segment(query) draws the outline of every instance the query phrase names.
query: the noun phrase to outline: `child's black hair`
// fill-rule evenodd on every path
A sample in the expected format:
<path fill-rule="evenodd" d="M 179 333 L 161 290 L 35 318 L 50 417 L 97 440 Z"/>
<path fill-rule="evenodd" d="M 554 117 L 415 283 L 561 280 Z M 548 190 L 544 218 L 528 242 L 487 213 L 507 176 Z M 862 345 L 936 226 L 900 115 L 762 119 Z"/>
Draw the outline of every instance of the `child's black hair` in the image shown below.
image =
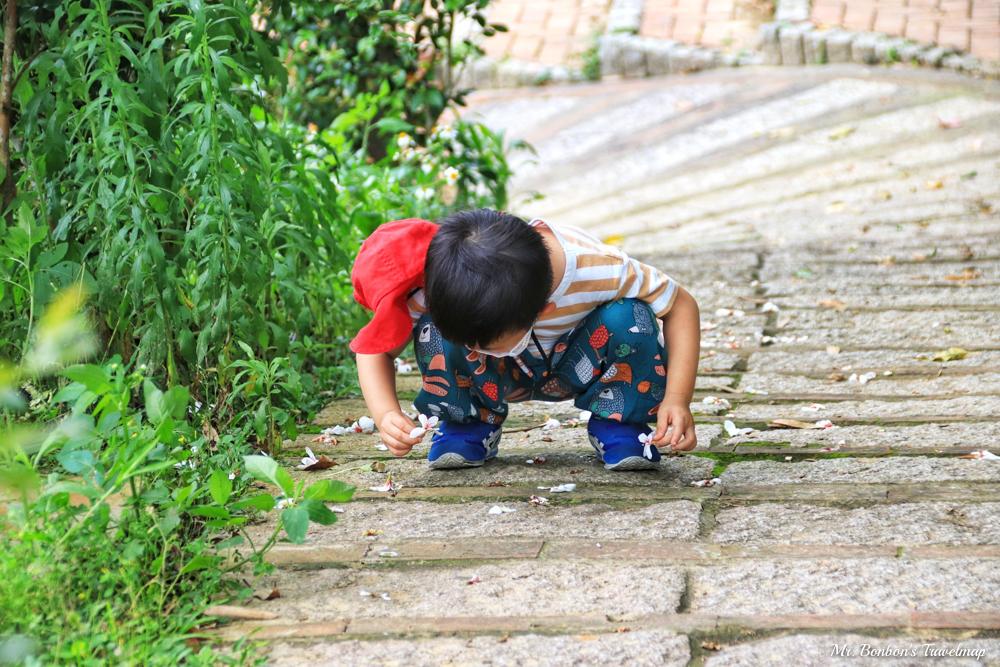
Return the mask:
<path fill-rule="evenodd" d="M 553 271 L 548 251 L 541 234 L 519 217 L 488 209 L 456 212 L 440 222 L 440 228 L 432 238 L 426 255 L 424 288 L 428 310 L 435 325 L 446 340 L 468 348 L 488 346 L 505 335 L 529 329 L 545 307 L 551 292 Z"/>

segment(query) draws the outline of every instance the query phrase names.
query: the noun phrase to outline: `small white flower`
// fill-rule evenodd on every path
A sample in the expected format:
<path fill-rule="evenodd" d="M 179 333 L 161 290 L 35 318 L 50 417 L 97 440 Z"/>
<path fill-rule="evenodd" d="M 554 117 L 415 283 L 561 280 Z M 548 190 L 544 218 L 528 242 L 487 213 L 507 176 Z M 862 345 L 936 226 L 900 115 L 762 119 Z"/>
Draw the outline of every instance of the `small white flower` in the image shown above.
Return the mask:
<path fill-rule="evenodd" d="M 397 143 L 400 149 L 405 149 L 413 147 L 414 143 L 413 139 L 408 134 L 404 132 L 400 132 L 397 137 Z"/>
<path fill-rule="evenodd" d="M 815 403 L 809 405 L 800 407 L 802 411 L 815 412 L 826 409 L 824 405 Z"/>
<path fill-rule="evenodd" d="M 403 360 L 399 358 L 395 359 L 396 372 L 401 374 L 408 373 L 412 372 L 413 368 L 410 364 L 403 362 Z"/>
<path fill-rule="evenodd" d="M 417 199 L 421 201 L 427 200 L 431 199 L 434 195 L 434 189 L 428 187 L 418 186 L 415 191 L 414 194 Z"/>
<path fill-rule="evenodd" d="M 644 446 L 643 456 L 648 459 L 652 460 L 653 456 L 652 451 L 652 447 L 654 447 L 654 433 L 645 434 L 647 433 L 640 433 L 638 437 L 639 441 Z"/>
<path fill-rule="evenodd" d="M 737 428 L 733 421 L 727 420 L 724 423 L 724 428 L 729 437 L 734 437 L 746 435 L 755 431 L 751 428 Z"/>
<path fill-rule="evenodd" d="M 382 442 L 380 442 L 375 445 L 376 449 L 380 451 L 387 451 L 388 447 Z"/>
<path fill-rule="evenodd" d="M 234 480 L 236 477 L 236 473 L 231 472 L 228 476 L 229 480 Z"/>
<path fill-rule="evenodd" d="M 580 422 L 588 422 L 592 415 L 592 411 L 581 411 L 578 418 Z"/>
<path fill-rule="evenodd" d="M 433 170 L 434 166 L 430 163 L 425 163 L 421 165 L 421 171 L 426 175 L 430 174 Z"/>
<path fill-rule="evenodd" d="M 700 327 L 701 331 L 710 331 L 716 329 L 719 325 L 707 320 L 701 320 Z"/>
<path fill-rule="evenodd" d="M 761 307 L 761 312 L 779 312 L 779 307 L 775 304 L 771 302 L 767 302 Z"/>
<path fill-rule="evenodd" d="M 489 511 L 489 514 L 493 515 L 497 515 L 505 513 L 515 512 L 516 509 L 498 505 L 494 505 Z"/>
<path fill-rule="evenodd" d="M 307 446 L 305 450 L 307 454 L 307 456 L 301 459 L 301 464 L 295 468 L 299 469 L 304 469 L 310 466 L 314 465 L 318 463 L 318 458 L 313 454 L 312 450 Z"/>
<path fill-rule="evenodd" d="M 543 497 L 532 495 L 529 500 L 529 503 L 534 506 L 544 505 L 548 505 L 549 503 L 547 499 Z"/>
<path fill-rule="evenodd" d="M 836 428 L 840 428 L 833 424 L 830 420 L 821 420 L 816 422 L 814 426 L 817 428 L 825 429 Z"/>
<path fill-rule="evenodd" d="M 748 388 L 744 391 L 748 394 L 753 395 L 768 395 L 770 392 L 755 389 L 753 388 Z"/>
<path fill-rule="evenodd" d="M 456 184 L 459 178 L 459 172 L 456 168 L 452 167 L 448 167 L 443 173 L 443 174 L 448 185 L 452 185 Z"/>
<path fill-rule="evenodd" d="M 387 594 L 389 593 L 382 593 L 381 598 L 382 599 L 386 601 L 391 601 L 391 597 Z"/>
<path fill-rule="evenodd" d="M 277 500 L 276 507 L 278 509 L 284 509 L 290 507 L 294 504 L 292 499 L 283 497 Z"/>
<path fill-rule="evenodd" d="M 200 449 L 196 446 L 192 446 L 190 449 L 192 453 L 193 454 L 197 454 L 199 450 Z"/>
<path fill-rule="evenodd" d="M 428 418 L 426 415 L 420 414 L 418 417 L 420 425 L 411 430 L 409 437 L 414 438 L 422 438 L 426 432 L 431 431 L 436 427 L 439 421 L 438 417 L 434 416 Z"/>
<path fill-rule="evenodd" d="M 721 478 L 713 478 L 711 479 L 706 479 L 693 482 L 691 484 L 692 487 L 703 487 L 716 486 L 721 484 Z"/>
<path fill-rule="evenodd" d="M 975 459 L 980 460 L 1000 460 L 1000 456 L 998 456 L 986 450 L 980 450 L 971 452 L 970 456 Z"/>
<path fill-rule="evenodd" d="M 550 418 L 542 424 L 541 427 L 544 430 L 549 430 L 559 428 L 561 428 L 561 423 L 556 418 Z"/>
<path fill-rule="evenodd" d="M 360 590 L 358 594 L 362 597 L 371 597 L 372 593 L 366 590 Z"/>
<path fill-rule="evenodd" d="M 730 409 L 731 405 L 728 400 L 721 398 L 709 396 L 703 399 L 703 404 L 714 405 L 720 405 L 727 409 Z"/>

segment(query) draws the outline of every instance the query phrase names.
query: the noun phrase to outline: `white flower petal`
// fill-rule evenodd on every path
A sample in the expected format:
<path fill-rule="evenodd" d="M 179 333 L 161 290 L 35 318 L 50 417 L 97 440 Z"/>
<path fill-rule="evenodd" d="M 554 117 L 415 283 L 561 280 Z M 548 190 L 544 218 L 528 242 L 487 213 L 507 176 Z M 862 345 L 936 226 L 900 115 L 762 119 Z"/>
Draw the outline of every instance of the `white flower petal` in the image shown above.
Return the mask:
<path fill-rule="evenodd" d="M 416 427 L 410 431 L 409 436 L 411 438 L 421 438 L 426 433 L 426 429 L 421 427 Z"/>

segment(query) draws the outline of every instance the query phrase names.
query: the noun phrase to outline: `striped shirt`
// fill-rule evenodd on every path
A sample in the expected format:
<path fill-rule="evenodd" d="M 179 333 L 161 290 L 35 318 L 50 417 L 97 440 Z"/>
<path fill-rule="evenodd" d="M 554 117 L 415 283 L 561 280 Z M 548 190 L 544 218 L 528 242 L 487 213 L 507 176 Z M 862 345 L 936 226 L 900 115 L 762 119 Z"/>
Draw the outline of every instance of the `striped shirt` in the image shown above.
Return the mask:
<path fill-rule="evenodd" d="M 534 331 L 546 352 L 551 351 L 560 338 L 584 320 L 595 308 L 609 302 L 624 298 L 639 299 L 649 304 L 658 319 L 664 317 L 671 308 L 677 293 L 677 285 L 672 279 L 657 269 L 629 257 L 619 249 L 601 242 L 580 228 L 567 225 L 555 225 L 536 218 L 529 223 L 533 227 L 545 226 L 553 232 L 565 253 L 566 267 L 561 281 L 548 300 L 556 304 L 556 309 L 536 322 Z M 414 322 L 426 311 L 423 290 L 418 290 L 409 297 L 408 306 Z M 533 342 L 528 349 L 533 352 Z"/>

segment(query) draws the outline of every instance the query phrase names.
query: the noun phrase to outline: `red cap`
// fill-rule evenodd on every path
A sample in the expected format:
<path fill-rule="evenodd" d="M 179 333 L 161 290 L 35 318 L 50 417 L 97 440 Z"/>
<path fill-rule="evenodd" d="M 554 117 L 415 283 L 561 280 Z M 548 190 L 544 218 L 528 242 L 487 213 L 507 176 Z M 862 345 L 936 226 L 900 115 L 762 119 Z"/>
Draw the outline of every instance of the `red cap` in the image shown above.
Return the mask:
<path fill-rule="evenodd" d="M 364 307 L 375 312 L 371 322 L 361 329 L 349 347 L 358 354 L 379 354 L 395 349 L 404 343 L 412 331 L 413 325 L 406 302 L 410 293 L 424 284 L 424 268 L 427 249 L 433 236 L 439 228 L 437 224 L 420 219 L 407 219 L 383 224 L 365 240 L 358 254 L 351 274 L 355 300 Z"/>

